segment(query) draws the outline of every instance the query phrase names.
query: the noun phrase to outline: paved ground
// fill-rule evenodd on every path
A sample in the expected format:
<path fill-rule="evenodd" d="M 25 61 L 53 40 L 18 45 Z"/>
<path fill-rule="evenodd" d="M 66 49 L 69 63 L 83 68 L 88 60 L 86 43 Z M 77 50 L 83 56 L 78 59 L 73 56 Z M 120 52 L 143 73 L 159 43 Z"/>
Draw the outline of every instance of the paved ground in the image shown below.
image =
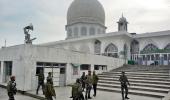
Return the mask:
<path fill-rule="evenodd" d="M 122 100 L 121 98 L 121 94 L 119 93 L 108 92 L 98 91 L 97 96 L 90 100 Z M 69 98 L 71 94 L 71 88 L 69 87 L 59 87 L 55 88 L 55 89 L 57 97 L 57 100 L 71 100 L 73 99 Z M 130 99 L 128 100 L 160 100 L 162 99 L 154 98 L 146 97 L 142 96 L 130 95 L 129 96 Z M 43 96 L 44 97 L 42 94 L 41 89 L 39 92 L 39 96 Z M 31 91 L 28 93 L 35 94 L 35 91 Z M 91 94 L 93 95 L 93 90 Z"/>
<path fill-rule="evenodd" d="M 31 97 L 30 97 L 22 95 L 18 93 L 15 97 L 16 100 L 39 100 Z M 2 88 L 0 88 L 0 100 L 8 100 L 8 96 L 7 95 L 6 89 Z"/>

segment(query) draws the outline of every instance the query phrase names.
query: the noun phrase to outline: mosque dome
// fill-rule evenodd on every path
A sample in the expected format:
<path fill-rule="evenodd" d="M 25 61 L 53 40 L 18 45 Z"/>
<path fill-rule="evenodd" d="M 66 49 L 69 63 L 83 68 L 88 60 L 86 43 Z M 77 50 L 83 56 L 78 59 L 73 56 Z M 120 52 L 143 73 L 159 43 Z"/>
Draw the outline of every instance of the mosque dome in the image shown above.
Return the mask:
<path fill-rule="evenodd" d="M 84 23 L 92 23 L 99 24 L 103 26 L 105 26 L 105 12 L 103 7 L 98 0 L 74 0 L 70 6 L 67 13 L 67 25 L 71 25 L 72 24 L 81 22 Z"/>

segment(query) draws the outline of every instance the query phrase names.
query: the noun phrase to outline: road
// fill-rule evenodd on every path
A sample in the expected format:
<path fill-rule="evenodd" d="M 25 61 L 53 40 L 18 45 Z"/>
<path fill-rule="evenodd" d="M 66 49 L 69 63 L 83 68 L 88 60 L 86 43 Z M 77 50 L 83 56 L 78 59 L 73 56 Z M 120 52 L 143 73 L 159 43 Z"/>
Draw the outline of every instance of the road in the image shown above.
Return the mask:
<path fill-rule="evenodd" d="M 23 95 L 19 93 L 18 92 L 15 96 L 15 99 L 18 100 L 39 100 L 37 99 Z M 0 87 L 0 100 L 8 100 L 8 98 L 6 89 Z"/>

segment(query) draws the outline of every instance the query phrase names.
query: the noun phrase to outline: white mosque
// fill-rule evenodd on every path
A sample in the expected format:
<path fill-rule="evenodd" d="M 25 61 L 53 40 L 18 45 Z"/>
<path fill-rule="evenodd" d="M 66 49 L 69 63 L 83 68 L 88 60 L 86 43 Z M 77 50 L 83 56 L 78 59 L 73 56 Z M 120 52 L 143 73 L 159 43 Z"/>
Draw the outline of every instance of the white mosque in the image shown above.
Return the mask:
<path fill-rule="evenodd" d="M 68 9 L 67 16 L 67 24 L 65 28 L 67 32 L 67 36 L 65 40 L 58 41 L 42 44 L 35 45 L 29 44 L 15 45 L 15 46 L 0 48 L 0 84 L 5 85 L 8 80 L 10 75 L 15 75 L 19 90 L 26 91 L 35 89 L 37 85 L 37 78 L 36 74 L 42 69 L 46 76 L 49 71 L 53 72 L 54 84 L 56 86 L 60 86 L 67 85 L 74 82 L 76 78 L 80 76 L 82 72 L 86 72 L 89 70 L 96 70 L 97 73 L 99 73 L 120 67 L 121 65 L 129 63 L 129 64 L 150 65 L 170 65 L 170 30 L 156 32 L 137 34 L 128 32 L 128 22 L 126 18 L 122 14 L 122 16 L 117 23 L 118 25 L 118 31 L 114 32 L 106 33 L 105 18 L 105 12 L 103 7 L 101 3 L 97 0 L 74 0 Z"/>

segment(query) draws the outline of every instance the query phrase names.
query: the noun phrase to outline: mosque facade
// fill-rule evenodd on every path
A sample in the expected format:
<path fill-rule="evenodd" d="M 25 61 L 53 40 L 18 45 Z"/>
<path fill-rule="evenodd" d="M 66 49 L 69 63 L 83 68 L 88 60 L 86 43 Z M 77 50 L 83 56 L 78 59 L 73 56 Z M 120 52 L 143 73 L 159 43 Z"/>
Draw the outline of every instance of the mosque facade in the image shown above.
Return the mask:
<path fill-rule="evenodd" d="M 137 34 L 128 32 L 128 23 L 127 19 L 123 15 L 117 22 L 118 26 L 118 30 L 116 32 L 112 32 L 106 33 L 105 18 L 105 12 L 103 7 L 101 3 L 97 0 L 74 0 L 68 9 L 67 16 L 67 24 L 65 28 L 67 36 L 65 40 L 57 41 L 53 42 L 34 45 L 30 44 L 25 44 L 8 47 L 0 48 L 0 84 L 5 85 L 8 80 L 10 75 L 15 75 L 19 90 L 26 91 L 35 89 L 37 85 L 37 78 L 36 74 L 38 74 L 40 70 L 43 70 L 46 77 L 48 72 L 53 72 L 54 86 L 61 86 L 68 85 L 74 82 L 76 78 L 80 77 L 81 73 L 90 70 L 96 70 L 97 73 L 99 73 L 120 67 L 124 64 L 130 63 L 142 65 L 170 65 L 170 30 L 155 32 Z"/>

